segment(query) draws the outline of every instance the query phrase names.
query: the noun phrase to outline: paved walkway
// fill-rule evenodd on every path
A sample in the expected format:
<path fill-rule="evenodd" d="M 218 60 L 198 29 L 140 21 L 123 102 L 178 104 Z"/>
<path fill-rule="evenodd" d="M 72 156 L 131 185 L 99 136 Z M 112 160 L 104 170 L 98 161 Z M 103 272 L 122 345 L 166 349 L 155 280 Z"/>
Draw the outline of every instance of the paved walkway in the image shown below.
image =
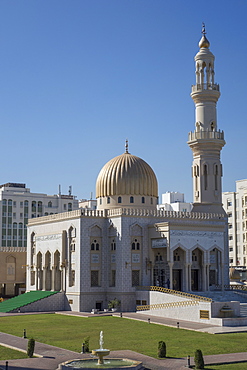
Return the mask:
<path fill-rule="evenodd" d="M 59 364 L 68 360 L 84 358 L 89 357 L 89 355 L 76 353 L 71 351 L 48 345 L 42 343 L 36 342 L 35 347 L 35 354 L 38 358 L 15 360 L 8 360 L 8 370 L 56 370 Z M 179 370 L 184 369 L 187 364 L 187 358 L 167 358 L 163 360 L 156 359 L 128 350 L 126 351 L 112 351 L 109 357 L 122 358 L 127 358 L 139 361 L 141 361 L 147 369 L 158 370 Z M 206 365 L 212 364 L 246 362 L 246 369 L 247 367 L 247 352 L 242 353 L 204 356 L 204 361 Z M 0 332 L 0 344 L 12 348 L 26 352 L 27 344 L 27 339 L 22 338 Z M 199 324 L 183 321 L 179 321 L 179 327 L 181 328 L 193 330 L 206 331 L 210 328 L 220 328 L 210 326 L 208 327 L 203 324 Z M 151 319 L 151 323 L 173 326 L 177 327 L 177 321 L 153 316 Z M 123 313 L 123 317 L 131 319 L 148 321 L 148 316 L 146 315 L 133 313 Z M 89 313 L 76 313 L 66 311 L 65 314 L 80 316 L 91 316 Z M 5 369 L 6 361 L 0 361 L 0 369 Z M 239 330 L 239 328 L 226 328 L 233 330 L 230 332 L 234 332 L 233 329 Z M 15 314 L 4 314 L 3 316 L 9 316 Z M 193 359 L 191 359 L 191 363 L 193 366 Z M 246 326 L 244 331 L 247 331 Z"/>

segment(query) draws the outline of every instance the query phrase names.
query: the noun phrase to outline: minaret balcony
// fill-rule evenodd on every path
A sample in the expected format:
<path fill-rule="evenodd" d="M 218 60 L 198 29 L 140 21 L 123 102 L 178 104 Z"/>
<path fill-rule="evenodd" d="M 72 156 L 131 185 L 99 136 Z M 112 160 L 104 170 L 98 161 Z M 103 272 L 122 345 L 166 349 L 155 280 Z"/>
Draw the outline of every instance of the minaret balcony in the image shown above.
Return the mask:
<path fill-rule="evenodd" d="M 224 131 L 212 131 L 206 130 L 208 131 L 198 130 L 200 131 L 189 132 L 189 136 L 188 141 L 191 141 L 203 139 L 213 139 L 224 140 Z"/>
<path fill-rule="evenodd" d="M 219 91 L 219 84 L 205 83 L 201 84 L 192 85 L 192 93 L 193 93 L 204 90 L 210 90 Z"/>

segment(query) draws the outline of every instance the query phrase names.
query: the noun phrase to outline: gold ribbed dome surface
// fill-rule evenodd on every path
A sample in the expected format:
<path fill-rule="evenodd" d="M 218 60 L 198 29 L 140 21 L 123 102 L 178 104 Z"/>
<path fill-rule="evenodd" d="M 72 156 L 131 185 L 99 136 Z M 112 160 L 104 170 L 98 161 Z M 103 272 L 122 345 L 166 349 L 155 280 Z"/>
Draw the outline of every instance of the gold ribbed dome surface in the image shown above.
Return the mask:
<path fill-rule="evenodd" d="M 117 195 L 137 195 L 158 197 L 158 189 L 157 180 L 154 172 L 150 166 L 142 159 L 127 152 L 112 159 L 108 162 L 105 165 L 101 170 L 98 176 L 96 184 L 96 198 Z"/>

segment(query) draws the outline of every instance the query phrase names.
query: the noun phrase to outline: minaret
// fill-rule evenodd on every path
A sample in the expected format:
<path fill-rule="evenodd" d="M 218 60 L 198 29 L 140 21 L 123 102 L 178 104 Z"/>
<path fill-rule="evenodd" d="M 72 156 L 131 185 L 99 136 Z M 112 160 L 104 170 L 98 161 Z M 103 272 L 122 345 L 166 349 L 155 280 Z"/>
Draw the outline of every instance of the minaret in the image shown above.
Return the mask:
<path fill-rule="evenodd" d="M 196 79 L 196 84 L 192 86 L 191 96 L 195 104 L 195 131 L 189 133 L 189 137 L 188 144 L 192 150 L 193 154 L 193 163 L 192 168 L 194 200 L 192 212 L 203 212 L 224 213 L 222 206 L 222 188 L 221 183 L 222 171 L 222 167 L 220 159 L 220 154 L 221 150 L 225 144 L 223 131 L 217 129 L 217 118 L 216 105 L 220 96 L 219 85 L 214 82 L 214 56 L 209 49 L 210 44 L 206 37 L 205 26 L 203 23 L 202 33 L 202 37 L 199 43 L 200 51 L 195 55 Z"/>

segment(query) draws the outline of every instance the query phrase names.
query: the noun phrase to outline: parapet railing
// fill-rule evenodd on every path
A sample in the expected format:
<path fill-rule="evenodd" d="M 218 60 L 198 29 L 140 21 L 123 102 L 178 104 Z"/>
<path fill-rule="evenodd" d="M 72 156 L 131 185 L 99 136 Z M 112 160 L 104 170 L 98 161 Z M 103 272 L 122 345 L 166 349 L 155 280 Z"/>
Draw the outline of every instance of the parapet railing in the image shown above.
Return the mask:
<path fill-rule="evenodd" d="M 201 130 L 197 131 L 189 132 L 188 141 L 190 141 L 200 139 L 215 139 L 224 140 L 224 131 L 218 130 L 220 131 L 218 131 Z"/>
<path fill-rule="evenodd" d="M 192 93 L 203 90 L 213 90 L 217 91 L 221 90 L 219 88 L 219 84 L 205 83 L 201 83 L 203 84 L 198 84 L 192 85 Z"/>
<path fill-rule="evenodd" d="M 140 290 L 155 291 L 164 293 L 178 296 L 184 298 L 189 298 L 192 300 L 194 300 L 206 302 L 212 302 L 212 299 L 207 297 L 202 296 L 180 291 L 169 289 L 164 287 L 154 286 L 151 286 L 147 287 L 139 287 L 136 289 Z"/>
<path fill-rule="evenodd" d="M 136 307 L 136 310 L 139 311 L 149 310 L 165 308 L 182 307 L 190 306 L 199 304 L 199 301 L 197 300 L 191 300 L 187 301 L 184 301 L 172 302 L 156 304 L 146 305 L 141 305 Z"/>
<path fill-rule="evenodd" d="M 178 211 L 154 210 L 134 208 L 121 208 L 101 210 L 91 210 L 80 208 L 80 209 L 68 212 L 64 212 L 56 214 L 34 218 L 28 220 L 28 225 L 32 225 L 49 222 L 75 218 L 80 217 L 106 217 L 129 216 L 151 217 L 162 218 L 189 219 L 202 219 L 206 220 L 217 219 L 223 219 L 226 217 L 224 214 L 212 213 L 208 213 L 186 212 Z"/>
<path fill-rule="evenodd" d="M 177 218 L 192 219 L 218 219 L 225 218 L 225 214 L 211 213 L 205 213 L 189 212 L 175 211 L 157 210 L 153 210 L 133 208 L 115 208 L 117 209 L 113 209 L 107 210 L 107 216 L 109 217 L 120 216 L 138 216 L 155 217 L 170 218 L 174 218 L 179 219 Z"/>

